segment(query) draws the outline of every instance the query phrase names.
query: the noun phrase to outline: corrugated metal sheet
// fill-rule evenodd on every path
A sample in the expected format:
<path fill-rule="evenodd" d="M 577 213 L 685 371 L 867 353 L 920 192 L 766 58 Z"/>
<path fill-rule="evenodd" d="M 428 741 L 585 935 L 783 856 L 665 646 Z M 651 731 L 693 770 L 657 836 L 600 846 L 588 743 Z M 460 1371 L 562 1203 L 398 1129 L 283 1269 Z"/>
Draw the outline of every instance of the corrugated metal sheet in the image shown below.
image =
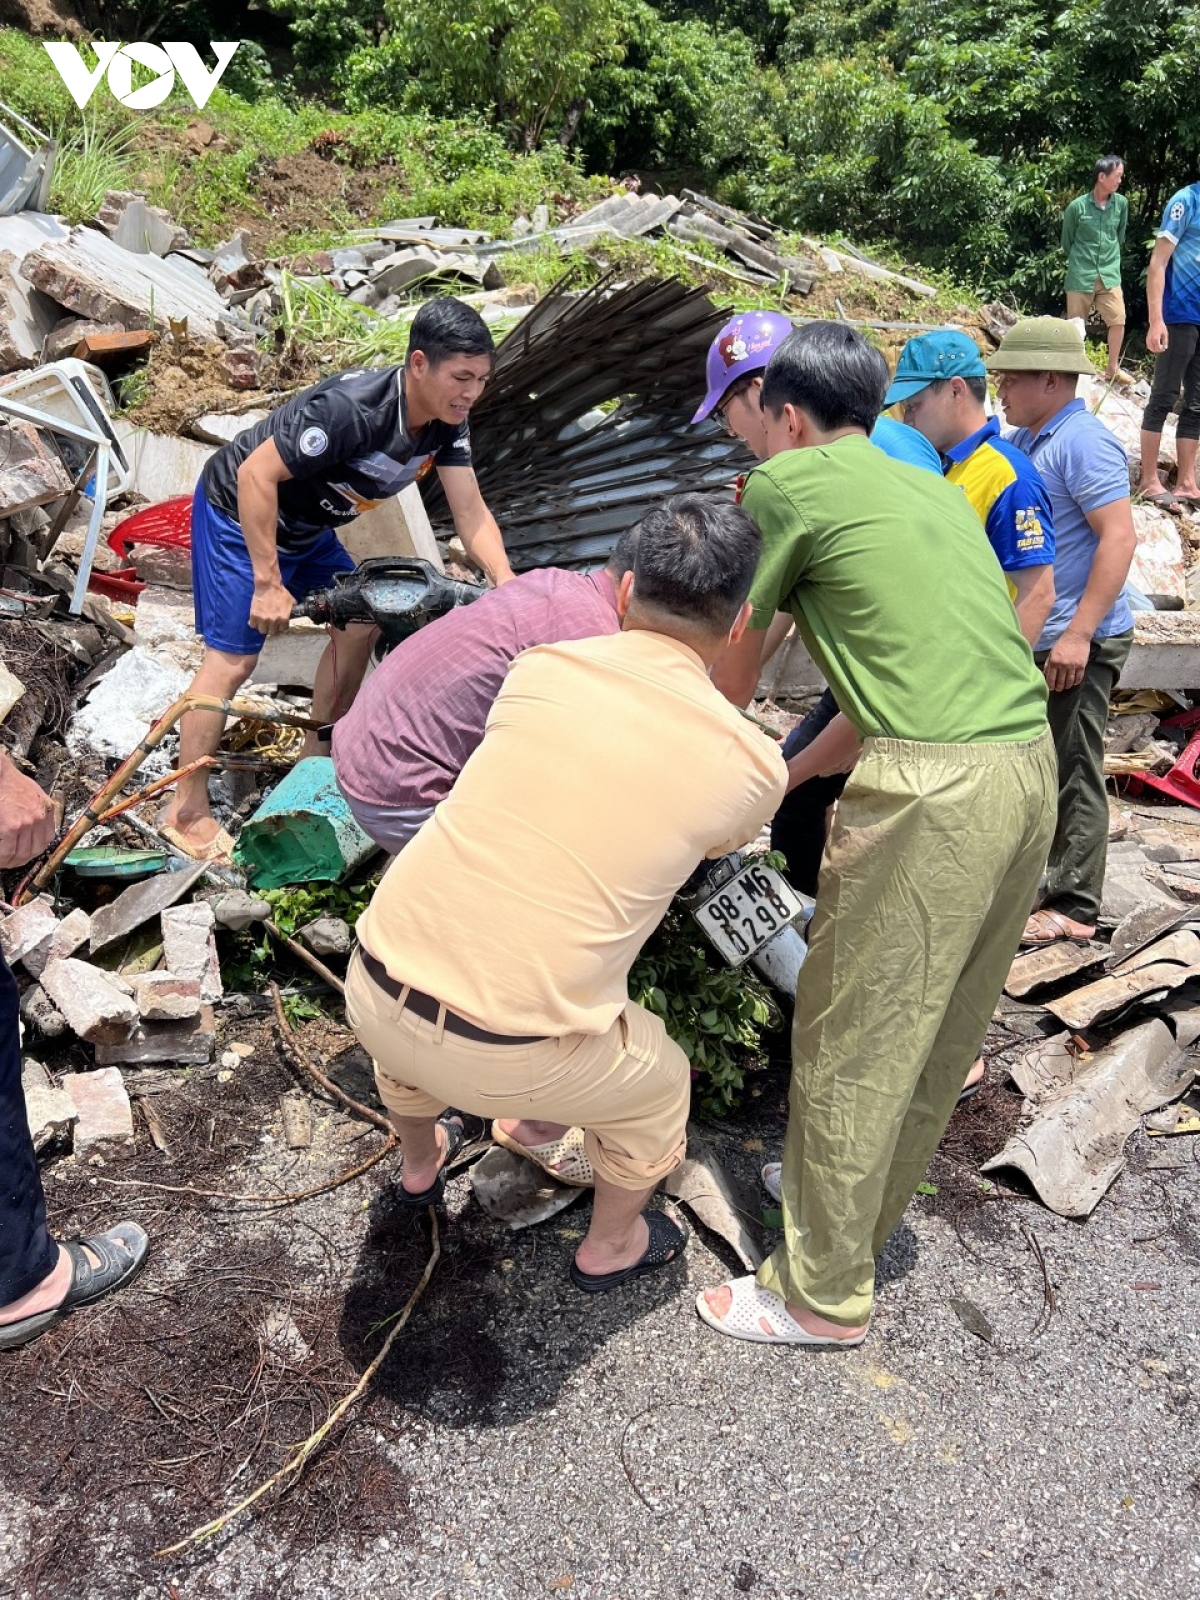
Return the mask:
<path fill-rule="evenodd" d="M 729 312 L 675 279 L 647 278 L 632 284 L 609 277 L 584 294 L 572 295 L 568 277 L 539 303 L 498 349 L 494 378 L 471 414 L 474 461 L 482 492 L 499 521 L 514 567 L 520 570 L 543 565 L 594 566 L 603 561 L 621 533 L 664 496 L 688 490 L 730 494 L 736 476 L 753 464 L 748 452 L 711 422 L 694 427 L 689 422 L 704 392 L 705 355 Z M 435 477 L 426 491 L 431 517 L 444 526 L 448 515 Z M 597 407 L 607 414 L 592 427 Z"/>

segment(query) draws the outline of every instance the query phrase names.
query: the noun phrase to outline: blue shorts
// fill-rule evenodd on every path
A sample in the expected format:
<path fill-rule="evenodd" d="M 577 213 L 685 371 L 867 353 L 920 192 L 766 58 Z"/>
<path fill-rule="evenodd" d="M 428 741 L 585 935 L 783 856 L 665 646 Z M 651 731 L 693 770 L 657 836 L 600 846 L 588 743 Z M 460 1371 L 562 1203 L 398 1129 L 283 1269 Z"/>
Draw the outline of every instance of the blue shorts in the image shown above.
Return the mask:
<path fill-rule="evenodd" d="M 255 582 L 245 538 L 238 523 L 209 502 L 200 483 L 192 501 L 191 548 L 196 629 L 208 647 L 233 655 L 258 656 L 266 642 L 266 636 L 248 624 Z M 355 563 L 331 529 L 326 530 L 301 552 L 278 551 L 282 582 L 296 600 L 331 584 L 336 574 L 354 569 Z"/>

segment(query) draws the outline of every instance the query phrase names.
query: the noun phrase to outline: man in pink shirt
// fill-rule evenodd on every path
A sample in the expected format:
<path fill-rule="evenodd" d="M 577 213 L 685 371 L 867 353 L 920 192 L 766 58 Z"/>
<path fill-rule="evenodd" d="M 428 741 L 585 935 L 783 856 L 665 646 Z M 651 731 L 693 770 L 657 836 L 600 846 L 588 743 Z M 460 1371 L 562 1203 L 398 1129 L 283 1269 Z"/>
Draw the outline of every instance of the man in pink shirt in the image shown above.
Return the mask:
<path fill-rule="evenodd" d="M 486 719 L 514 657 L 532 646 L 619 632 L 616 586 L 634 564 L 636 529 L 623 535 L 604 569 L 588 574 L 552 567 L 530 571 L 437 620 L 396 647 L 367 681 L 348 712 L 335 724 L 331 754 L 339 784 L 359 824 L 388 854 L 398 854 L 448 794 L 467 759 L 482 740 Z"/>

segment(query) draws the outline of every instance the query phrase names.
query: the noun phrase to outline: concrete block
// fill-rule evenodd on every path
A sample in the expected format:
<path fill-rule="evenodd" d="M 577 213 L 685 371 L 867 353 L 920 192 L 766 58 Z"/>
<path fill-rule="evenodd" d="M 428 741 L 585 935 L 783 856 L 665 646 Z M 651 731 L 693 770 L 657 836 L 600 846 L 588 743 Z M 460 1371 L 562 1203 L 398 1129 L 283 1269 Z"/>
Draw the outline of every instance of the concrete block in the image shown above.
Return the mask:
<path fill-rule="evenodd" d="M 171 907 L 161 915 L 166 969 L 178 977 L 199 980 L 201 997 L 208 1002 L 219 999 L 223 993 L 214 934 L 215 917 L 211 904 L 202 901 Z"/>
<path fill-rule="evenodd" d="M 35 1152 L 39 1152 L 48 1145 L 68 1137 L 78 1117 L 78 1112 L 70 1096 L 62 1090 L 55 1088 L 45 1068 L 35 1060 L 26 1057 L 22 1064 L 22 1088 L 24 1095 L 27 1121 Z"/>
<path fill-rule="evenodd" d="M 341 918 L 327 915 L 317 919 L 300 929 L 298 937 L 318 957 L 349 955 L 352 946 L 353 935 L 349 925 Z"/>
<path fill-rule="evenodd" d="M 42 975 L 41 986 L 77 1036 L 94 1044 L 116 1044 L 128 1038 L 138 1021 L 138 1010 L 132 999 L 120 989 L 114 976 L 75 958 L 50 961 Z"/>
<path fill-rule="evenodd" d="M 59 920 L 53 912 L 51 896 L 43 895 L 30 901 L 6 917 L 0 925 L 0 950 L 10 966 L 22 961 L 26 955 L 52 936 L 58 926 Z"/>
<path fill-rule="evenodd" d="M 161 874 L 129 887 L 107 906 L 99 908 L 92 917 L 91 949 L 93 954 L 124 938 L 178 900 L 193 886 L 206 869 L 206 863 L 198 862 L 192 867 L 187 867 L 178 872 Z"/>
<path fill-rule="evenodd" d="M 216 1023 L 215 1014 L 211 1006 L 202 1006 L 197 1016 L 177 1021 L 165 1022 L 141 1021 L 127 1040 L 118 1044 L 97 1046 L 96 1063 L 106 1065 L 139 1065 L 166 1062 L 179 1066 L 209 1063 L 212 1058 L 215 1045 Z"/>
<path fill-rule="evenodd" d="M 192 642 L 197 638 L 194 625 L 194 602 L 192 594 L 177 588 L 148 583 L 139 596 L 135 616 L 135 638 L 138 645 L 150 651 L 162 643 L 175 641 Z"/>
<path fill-rule="evenodd" d="M 356 562 L 375 556 L 390 555 L 412 556 L 430 561 L 439 571 L 444 570 L 440 554 L 420 492 L 416 484 L 410 484 L 401 493 L 354 519 L 341 534 L 342 542 Z"/>
<path fill-rule="evenodd" d="M 91 918 L 80 908 L 76 908 L 59 922 L 51 934 L 24 957 L 23 963 L 27 971 L 36 978 L 40 978 L 46 966 L 52 960 L 61 960 L 71 957 L 89 942 L 91 927 Z"/>
<path fill-rule="evenodd" d="M 198 1015 L 201 1007 L 200 979 L 181 977 L 169 972 L 154 972 L 137 977 L 134 982 L 134 998 L 142 1019 L 149 1021 L 170 1021 L 183 1020 Z"/>
<path fill-rule="evenodd" d="M 213 907 L 216 923 L 233 931 L 242 931 L 256 922 L 266 920 L 273 915 L 270 903 L 243 890 L 229 890 L 207 898 Z"/>
<path fill-rule="evenodd" d="M 239 414 L 205 413 L 190 424 L 190 431 L 196 439 L 218 446 L 230 442 L 240 434 L 266 418 L 269 414 L 266 410 L 256 409 Z"/>
<path fill-rule="evenodd" d="M 120 418 L 114 420 L 114 431 L 130 464 L 130 490 L 153 503 L 193 493 L 201 471 L 215 451 L 215 447 L 179 437 L 162 435 L 134 427 Z"/>
<path fill-rule="evenodd" d="M 247 691 L 251 693 L 254 683 L 312 689 L 318 665 L 329 641 L 327 631 L 303 618 L 289 624 L 288 631 L 268 638 L 260 655 Z"/>
<path fill-rule="evenodd" d="M 74 1134 L 74 1150 L 78 1157 L 112 1149 L 128 1148 L 134 1143 L 132 1109 L 120 1072 L 113 1065 L 84 1073 L 63 1075 L 62 1088 L 73 1104 L 78 1116 Z"/>

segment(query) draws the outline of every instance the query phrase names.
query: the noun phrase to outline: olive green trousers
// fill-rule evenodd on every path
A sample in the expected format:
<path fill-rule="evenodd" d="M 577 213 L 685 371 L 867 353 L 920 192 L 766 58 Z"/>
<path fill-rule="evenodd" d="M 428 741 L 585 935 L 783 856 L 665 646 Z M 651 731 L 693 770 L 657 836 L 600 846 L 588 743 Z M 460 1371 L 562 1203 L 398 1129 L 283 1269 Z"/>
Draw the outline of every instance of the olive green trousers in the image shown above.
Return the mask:
<path fill-rule="evenodd" d="M 1058 780 L 1050 731 L 1031 742 L 946 745 L 869 739 L 842 799 L 822 867 L 809 955 L 800 974 L 794 1023 L 790 1114 L 782 1168 L 784 1240 L 757 1274 L 761 1285 L 841 1326 L 861 1326 L 871 1313 L 876 1258 L 907 1207 L 949 1120 L 969 1067 L 979 1051 L 1038 887 L 1054 828 Z"/>

